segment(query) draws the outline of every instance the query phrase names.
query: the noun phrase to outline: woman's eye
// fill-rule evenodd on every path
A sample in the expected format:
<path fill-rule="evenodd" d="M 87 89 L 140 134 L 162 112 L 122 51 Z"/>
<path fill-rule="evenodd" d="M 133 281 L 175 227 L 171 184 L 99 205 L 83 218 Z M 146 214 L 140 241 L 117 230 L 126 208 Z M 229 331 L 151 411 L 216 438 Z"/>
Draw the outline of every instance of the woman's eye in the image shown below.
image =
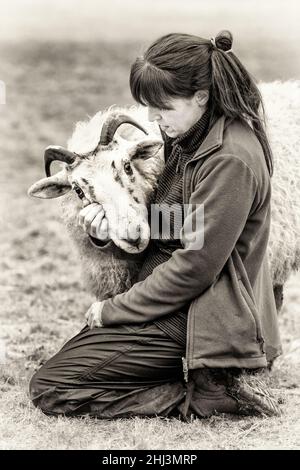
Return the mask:
<path fill-rule="evenodd" d="M 165 103 L 165 105 L 158 109 L 161 111 L 169 111 L 173 109 L 172 105 L 167 103 Z"/>
<path fill-rule="evenodd" d="M 131 166 L 129 162 L 125 162 L 124 167 L 124 169 L 127 174 L 131 174 L 133 173 L 132 170 Z"/>
<path fill-rule="evenodd" d="M 85 197 L 84 193 L 80 187 L 76 185 L 73 185 L 73 189 L 81 200 L 82 199 Z"/>

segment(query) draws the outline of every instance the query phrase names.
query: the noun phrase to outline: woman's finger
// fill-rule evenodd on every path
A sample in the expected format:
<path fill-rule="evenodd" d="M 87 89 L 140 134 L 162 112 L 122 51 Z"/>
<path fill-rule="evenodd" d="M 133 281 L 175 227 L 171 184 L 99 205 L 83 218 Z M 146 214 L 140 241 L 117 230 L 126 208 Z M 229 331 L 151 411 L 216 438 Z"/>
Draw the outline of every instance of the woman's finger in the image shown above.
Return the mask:
<path fill-rule="evenodd" d="M 102 326 L 101 317 L 102 306 L 101 302 L 94 302 L 90 307 L 87 312 L 85 316 L 86 321 L 90 329 L 97 327 L 97 328 Z"/>
<path fill-rule="evenodd" d="M 97 235 L 99 230 L 101 231 L 100 227 L 103 219 L 105 217 L 104 212 L 105 211 L 101 211 L 95 216 L 90 226 L 90 233 L 93 237 L 97 238 Z"/>
<path fill-rule="evenodd" d="M 85 316 L 87 324 L 91 328 L 93 327 L 94 319 L 94 313 L 95 315 L 94 308 L 94 304 L 92 304 L 88 310 Z"/>
<path fill-rule="evenodd" d="M 83 225 L 84 218 L 85 216 L 89 211 L 91 206 L 94 206 L 94 204 L 89 204 L 79 211 L 78 216 L 78 223 L 79 225 Z"/>
<path fill-rule="evenodd" d="M 97 238 L 99 237 L 100 240 L 105 241 L 109 239 L 108 228 L 108 221 L 106 217 L 105 216 L 102 220 L 101 224 L 97 231 Z"/>
<path fill-rule="evenodd" d="M 85 319 L 87 324 L 88 324 L 89 327 L 90 323 L 90 319 L 91 311 L 91 306 L 87 311 L 85 315 Z"/>
<path fill-rule="evenodd" d="M 98 209 L 102 208 L 103 209 L 102 205 L 97 203 L 92 203 L 86 206 L 82 209 L 80 211 L 78 214 L 78 221 L 79 225 L 83 225 L 84 224 L 84 220 L 86 216 L 94 207 L 98 207 Z"/>
<path fill-rule="evenodd" d="M 83 219 L 83 228 L 84 226 L 85 230 L 90 231 L 90 228 L 91 224 L 97 215 L 101 215 L 102 218 L 104 215 L 104 211 L 102 207 L 102 206 L 97 205 L 90 208 L 90 209 L 87 213 Z"/>
<path fill-rule="evenodd" d="M 91 235 L 100 240 L 105 241 L 109 239 L 108 228 L 108 223 L 107 219 L 104 215 L 104 213 L 105 212 L 97 214 L 92 223 L 90 228 L 91 232 L 90 231 Z"/>

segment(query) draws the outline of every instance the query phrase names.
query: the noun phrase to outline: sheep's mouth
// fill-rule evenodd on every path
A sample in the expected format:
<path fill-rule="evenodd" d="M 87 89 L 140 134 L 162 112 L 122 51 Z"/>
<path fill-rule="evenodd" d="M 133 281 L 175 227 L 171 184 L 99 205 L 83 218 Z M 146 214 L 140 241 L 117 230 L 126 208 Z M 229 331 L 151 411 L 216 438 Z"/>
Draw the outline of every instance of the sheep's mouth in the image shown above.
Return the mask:
<path fill-rule="evenodd" d="M 103 241 L 94 237 L 90 235 L 89 236 L 90 242 L 95 246 L 98 248 L 105 248 L 112 245 L 113 244 L 113 240 Z"/>
<path fill-rule="evenodd" d="M 128 247 L 133 247 L 135 252 L 139 250 L 139 245 L 141 240 L 132 241 L 126 240 L 127 246 L 125 247 L 119 247 L 115 244 L 113 240 L 103 241 L 94 237 L 89 234 L 88 233 L 90 243 L 95 247 L 101 250 L 106 251 L 110 251 L 113 247 L 114 251 L 117 247 L 118 248 L 125 253 L 130 254 Z"/>
<path fill-rule="evenodd" d="M 123 259 L 127 260 L 131 258 L 134 260 L 136 259 L 139 260 L 140 258 L 140 252 L 135 250 L 136 251 L 130 252 L 128 250 L 128 246 L 126 250 L 126 247 L 122 248 L 115 244 L 113 240 L 109 240 L 105 242 L 102 241 L 88 234 L 90 243 L 101 252 L 110 252 L 108 253 L 114 252 L 115 255 L 117 259 L 123 260 Z"/>

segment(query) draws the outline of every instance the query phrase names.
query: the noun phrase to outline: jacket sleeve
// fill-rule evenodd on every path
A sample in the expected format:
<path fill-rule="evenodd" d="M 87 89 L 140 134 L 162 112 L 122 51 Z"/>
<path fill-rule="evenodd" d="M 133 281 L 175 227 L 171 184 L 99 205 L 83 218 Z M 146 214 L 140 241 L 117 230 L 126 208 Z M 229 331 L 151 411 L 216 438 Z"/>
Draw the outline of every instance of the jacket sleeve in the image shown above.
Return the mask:
<path fill-rule="evenodd" d="M 190 198 L 188 209 L 180 235 L 181 242 L 184 247 L 174 251 L 170 259 L 156 267 L 151 274 L 144 280 L 136 283 L 126 292 L 104 301 L 102 312 L 102 321 L 105 326 L 117 324 L 141 323 L 155 320 L 170 313 L 178 311 L 185 304 L 198 296 L 212 284 L 224 266 L 235 246 L 243 230 L 255 199 L 257 188 L 257 180 L 251 169 L 241 160 L 237 157 L 232 155 L 220 155 L 205 163 L 201 168 L 195 188 Z M 191 221 L 196 221 L 196 231 L 192 231 Z"/>

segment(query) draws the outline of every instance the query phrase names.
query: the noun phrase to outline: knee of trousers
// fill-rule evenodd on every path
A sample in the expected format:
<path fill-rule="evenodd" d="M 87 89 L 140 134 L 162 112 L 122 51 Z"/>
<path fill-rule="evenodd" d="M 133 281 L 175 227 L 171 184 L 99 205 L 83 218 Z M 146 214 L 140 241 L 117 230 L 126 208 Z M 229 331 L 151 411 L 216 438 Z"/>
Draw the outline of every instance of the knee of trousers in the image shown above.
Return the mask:
<path fill-rule="evenodd" d="M 50 403 L 53 401 L 50 398 L 54 396 L 56 391 L 56 386 L 48 384 L 43 379 L 39 369 L 32 377 L 29 383 L 29 395 L 32 402 L 36 407 L 40 408 L 43 412 L 47 413 L 51 413 L 51 408 Z"/>

